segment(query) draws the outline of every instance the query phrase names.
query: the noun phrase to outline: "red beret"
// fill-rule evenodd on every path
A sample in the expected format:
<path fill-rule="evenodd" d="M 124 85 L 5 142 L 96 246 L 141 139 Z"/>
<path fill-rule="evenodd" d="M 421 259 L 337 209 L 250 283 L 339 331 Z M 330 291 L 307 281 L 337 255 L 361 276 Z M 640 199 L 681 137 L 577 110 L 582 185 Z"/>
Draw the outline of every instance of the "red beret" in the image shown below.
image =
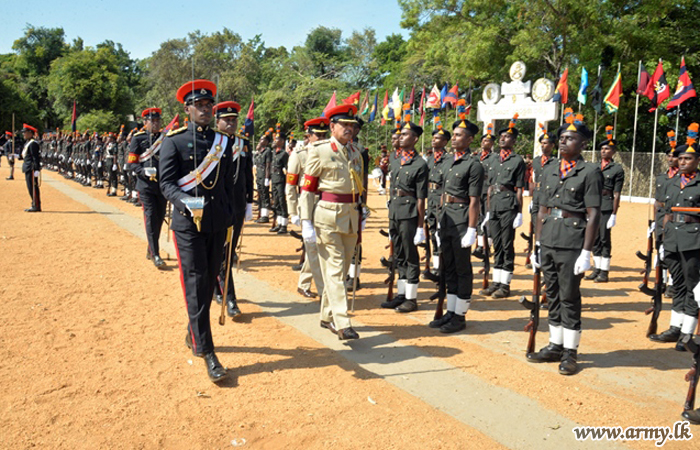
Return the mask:
<path fill-rule="evenodd" d="M 142 113 L 141 117 L 144 118 L 158 118 L 161 116 L 162 110 L 159 108 L 152 107 L 154 108 L 148 108 L 143 110 Z"/>
<path fill-rule="evenodd" d="M 25 123 L 23 125 L 23 131 L 31 131 L 35 133 L 39 132 L 38 131 L 37 129 Z"/>
<path fill-rule="evenodd" d="M 218 104 L 213 107 L 213 111 L 216 115 L 217 118 L 226 117 L 237 117 L 239 112 L 241 108 L 237 102 L 231 101 L 226 101 Z"/>
<path fill-rule="evenodd" d="M 357 123 L 355 116 L 357 112 L 357 107 L 352 104 L 342 104 L 344 105 L 339 105 L 327 111 L 326 115 L 329 120 L 336 122 L 342 122 Z"/>
<path fill-rule="evenodd" d="M 216 85 L 211 81 L 204 79 L 196 79 L 198 80 L 189 81 L 183 84 L 178 90 L 176 94 L 177 100 L 186 104 L 194 102 L 201 99 L 209 99 L 213 101 L 217 91 Z"/>
<path fill-rule="evenodd" d="M 329 131 L 329 125 L 330 119 L 323 117 L 317 117 L 309 120 L 304 123 L 304 128 L 307 132 L 314 133 L 323 133 Z"/>

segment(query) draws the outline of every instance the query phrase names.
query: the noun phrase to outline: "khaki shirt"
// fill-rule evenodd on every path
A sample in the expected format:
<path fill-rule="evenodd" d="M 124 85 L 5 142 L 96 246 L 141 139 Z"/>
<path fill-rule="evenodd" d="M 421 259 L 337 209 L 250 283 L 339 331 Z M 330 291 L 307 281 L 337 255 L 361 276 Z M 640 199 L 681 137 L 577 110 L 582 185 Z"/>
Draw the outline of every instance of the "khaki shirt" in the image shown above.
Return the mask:
<path fill-rule="evenodd" d="M 308 155 L 307 146 L 301 144 L 293 151 L 289 158 L 287 168 L 287 175 L 285 192 L 288 207 L 292 214 L 298 214 L 299 210 L 299 188 L 303 182 L 305 173 L 304 169 Z"/>

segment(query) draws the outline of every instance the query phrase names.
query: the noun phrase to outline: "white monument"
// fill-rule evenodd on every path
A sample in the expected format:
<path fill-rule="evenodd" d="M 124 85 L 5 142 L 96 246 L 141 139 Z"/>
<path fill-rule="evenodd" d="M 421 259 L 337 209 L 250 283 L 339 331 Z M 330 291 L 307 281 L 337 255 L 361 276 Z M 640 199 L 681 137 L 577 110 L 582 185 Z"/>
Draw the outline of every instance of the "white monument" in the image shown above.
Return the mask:
<path fill-rule="evenodd" d="M 483 100 L 478 102 L 477 120 L 484 122 L 484 131 L 490 122 L 501 119 L 510 120 L 518 112 L 519 120 L 526 119 L 533 119 L 547 127 L 547 123 L 558 118 L 558 103 L 550 101 L 554 94 L 555 87 L 553 81 L 543 78 L 538 79 L 532 87 L 530 81 L 524 82 L 522 81 L 526 73 L 526 67 L 523 62 L 517 61 L 511 66 L 510 71 L 511 82 L 499 85 L 495 83 L 488 84 L 484 89 Z M 540 128 L 536 125 L 533 149 L 533 156 L 538 156 L 542 153 L 539 144 L 539 139 L 542 134 Z"/>

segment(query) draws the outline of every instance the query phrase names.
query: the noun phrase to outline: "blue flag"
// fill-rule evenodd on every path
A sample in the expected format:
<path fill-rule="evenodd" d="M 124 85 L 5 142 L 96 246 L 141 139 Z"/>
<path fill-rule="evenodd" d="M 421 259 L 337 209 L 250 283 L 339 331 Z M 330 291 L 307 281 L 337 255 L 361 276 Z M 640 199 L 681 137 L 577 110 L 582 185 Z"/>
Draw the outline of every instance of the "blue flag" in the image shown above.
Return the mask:
<path fill-rule="evenodd" d="M 445 99 L 446 99 L 448 92 L 448 85 L 446 81 L 441 91 L 441 96 L 440 94 L 441 100 L 441 109 L 444 109 L 446 105 Z"/>
<path fill-rule="evenodd" d="M 581 81 L 580 86 L 577 97 L 578 102 L 585 105 L 587 100 L 587 89 L 589 85 L 588 82 L 588 74 L 585 68 L 586 67 L 582 67 L 581 77 Z"/>
<path fill-rule="evenodd" d="M 374 121 L 376 115 L 377 109 L 377 103 L 378 99 L 377 97 L 378 95 L 376 91 L 375 93 L 375 99 L 370 111 L 369 120 L 368 118 L 368 123 Z"/>

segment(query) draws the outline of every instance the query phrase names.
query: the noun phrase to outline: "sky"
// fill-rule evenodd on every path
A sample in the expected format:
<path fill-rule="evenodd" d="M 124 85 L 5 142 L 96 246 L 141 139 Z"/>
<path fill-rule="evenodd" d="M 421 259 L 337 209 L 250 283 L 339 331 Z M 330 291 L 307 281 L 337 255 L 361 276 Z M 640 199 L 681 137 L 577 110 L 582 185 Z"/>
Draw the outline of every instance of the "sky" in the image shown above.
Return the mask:
<path fill-rule="evenodd" d="M 232 0 L 228 2 L 190 2 L 154 0 L 150 1 L 123 0 L 118 2 L 101 0 L 88 2 L 73 0 L 27 0 L 9 3 L 2 7 L 3 18 L 0 28 L 0 54 L 12 52 L 13 42 L 22 36 L 27 25 L 51 28 L 62 27 L 70 44 L 77 36 L 82 38 L 85 46 L 94 46 L 106 40 L 121 43 L 134 59 L 146 58 L 168 39 L 183 38 L 190 32 L 197 30 L 207 34 L 227 28 L 239 34 L 245 41 L 260 33 L 267 47 L 303 45 L 309 30 L 321 25 L 342 30 L 345 39 L 354 31 L 370 27 L 375 29 L 378 43 L 391 33 L 409 34 L 400 28 L 401 12 L 397 0 L 357 0 L 353 2 L 252 0 L 246 1 Z"/>

